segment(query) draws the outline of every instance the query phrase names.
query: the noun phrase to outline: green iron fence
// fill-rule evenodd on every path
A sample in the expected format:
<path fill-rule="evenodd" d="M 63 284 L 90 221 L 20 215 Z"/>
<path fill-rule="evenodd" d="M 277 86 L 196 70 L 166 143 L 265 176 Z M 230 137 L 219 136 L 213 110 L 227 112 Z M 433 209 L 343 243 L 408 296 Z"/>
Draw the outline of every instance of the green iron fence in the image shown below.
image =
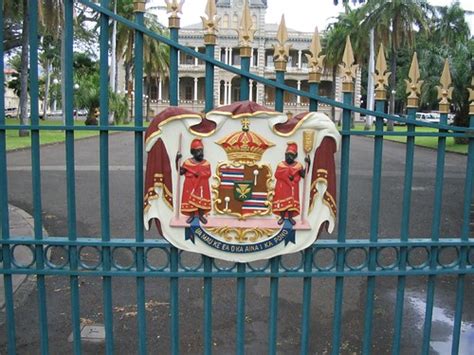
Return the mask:
<path fill-rule="evenodd" d="M 39 126 L 38 93 L 38 1 L 30 1 L 30 67 L 31 125 L 5 125 L 4 108 L 4 72 L 0 72 L 0 149 L 1 273 L 4 277 L 7 351 L 10 355 L 18 352 L 12 276 L 17 274 L 36 275 L 40 352 L 45 355 L 50 351 L 46 283 L 47 276 L 68 277 L 70 285 L 70 310 L 74 354 L 82 354 L 79 277 L 102 278 L 103 299 L 103 319 L 105 327 L 105 350 L 109 355 L 120 350 L 114 347 L 114 327 L 112 293 L 112 280 L 121 277 L 136 278 L 137 352 L 141 354 L 157 352 L 148 346 L 145 296 L 146 282 L 152 278 L 169 279 L 170 319 L 170 349 L 163 352 L 180 353 L 180 299 L 179 283 L 188 278 L 203 280 L 203 349 L 193 349 L 210 355 L 213 348 L 213 283 L 218 279 L 236 279 L 236 298 L 235 353 L 242 354 L 246 349 L 246 286 L 250 278 L 269 278 L 268 353 L 276 354 L 278 346 L 279 281 L 288 278 L 302 280 L 302 300 L 299 353 L 307 354 L 312 333 L 311 306 L 314 299 L 312 284 L 316 278 L 335 278 L 332 341 L 332 354 L 340 354 L 345 281 L 353 276 L 367 278 L 362 351 L 366 355 L 372 350 L 375 291 L 376 279 L 383 277 L 395 277 L 397 281 L 394 314 L 392 353 L 400 353 L 407 277 L 424 276 L 428 277 L 426 306 L 422 342 L 418 351 L 424 354 L 429 353 L 436 278 L 447 274 L 457 278 L 456 297 L 451 353 L 458 353 L 466 282 L 472 282 L 474 267 L 473 241 L 470 237 L 470 211 L 473 193 L 474 157 L 474 115 L 470 121 L 470 128 L 448 126 L 446 114 L 442 114 L 440 125 L 415 121 L 416 108 L 410 108 L 406 119 L 384 113 L 384 100 L 377 100 L 375 113 L 351 105 L 354 94 L 345 91 L 342 103 L 318 95 L 318 84 L 311 82 L 309 93 L 284 85 L 284 71 L 278 71 L 275 82 L 251 73 L 249 69 L 250 59 L 243 56 L 240 69 L 214 60 L 214 44 L 207 44 L 205 54 L 198 53 L 178 43 L 179 26 L 170 27 L 170 38 L 163 37 L 145 28 L 143 12 L 137 11 L 133 22 L 109 11 L 109 0 L 101 0 L 99 4 L 86 0 L 78 1 L 100 15 L 100 117 L 98 127 L 75 126 L 73 120 L 73 0 L 65 0 L 64 5 L 65 27 L 65 125 Z M 302 253 L 296 266 L 287 266 L 279 256 L 259 266 L 237 263 L 225 267 L 205 255 L 196 267 L 187 267 L 180 258 L 180 252 L 162 239 L 145 239 L 143 227 L 143 103 L 143 36 L 148 36 L 170 46 L 170 105 L 178 105 L 178 50 L 202 60 L 206 63 L 206 112 L 213 108 L 214 67 L 218 67 L 242 77 L 240 100 L 248 100 L 248 80 L 253 80 L 276 89 L 275 109 L 283 111 L 283 91 L 309 98 L 311 110 L 317 110 L 319 102 L 342 109 L 342 139 L 337 240 L 318 240 Z M 133 127 L 110 126 L 108 122 L 108 76 L 109 20 L 117 21 L 135 31 L 134 68 L 136 101 Z M 60 130 L 65 132 L 68 235 L 43 237 L 42 226 L 41 171 L 39 133 L 43 130 Z M 135 237 L 128 239 L 113 238 L 110 225 L 109 148 L 109 133 L 114 131 L 132 132 L 134 136 L 135 186 Z M 100 164 L 101 238 L 77 238 L 76 181 L 74 136 L 77 130 L 98 130 L 100 135 Z M 34 238 L 9 234 L 6 131 L 20 128 L 29 130 L 31 134 L 31 158 L 34 222 Z M 352 136 L 374 136 L 374 144 L 369 239 L 350 239 L 347 232 L 350 154 Z M 402 209 L 401 234 L 390 238 L 379 238 L 379 220 L 381 196 L 383 138 L 390 135 L 407 136 Z M 422 238 L 410 236 L 409 229 L 413 181 L 415 136 L 438 136 L 435 193 L 431 234 Z M 441 236 L 440 231 L 446 137 L 468 137 L 469 143 L 464 190 L 463 217 L 461 236 Z M 351 128 L 351 115 L 355 112 L 376 116 L 375 131 L 358 131 Z M 14 250 L 19 245 L 30 247 L 33 260 L 28 266 L 15 261 Z M 115 251 L 127 248 L 133 255 L 134 264 L 127 267 L 120 266 L 115 259 Z M 383 132 L 383 118 L 390 120 L 406 122 L 407 132 Z M 81 251 L 87 247 L 94 248 L 101 256 L 94 266 L 81 260 Z M 63 263 L 55 263 L 48 256 L 48 252 L 56 248 L 63 250 L 68 256 Z M 157 266 L 150 261 L 149 255 L 158 249 L 166 256 L 163 264 Z M 440 255 L 446 249 L 455 250 L 456 257 L 448 264 L 442 262 Z M 363 262 L 351 265 L 349 256 L 355 251 L 362 252 Z M 423 263 L 415 262 L 411 255 L 421 249 L 427 253 Z M 396 257 L 389 265 L 382 259 L 385 250 L 393 250 Z M 324 252 L 331 255 L 329 263 L 319 264 L 317 255 Z M 439 132 L 416 132 L 418 126 L 435 127 Z M 0 59 L 3 66 L 3 30 L 0 34 Z M 0 21 L 3 29 L 4 13 L 0 12 Z"/>

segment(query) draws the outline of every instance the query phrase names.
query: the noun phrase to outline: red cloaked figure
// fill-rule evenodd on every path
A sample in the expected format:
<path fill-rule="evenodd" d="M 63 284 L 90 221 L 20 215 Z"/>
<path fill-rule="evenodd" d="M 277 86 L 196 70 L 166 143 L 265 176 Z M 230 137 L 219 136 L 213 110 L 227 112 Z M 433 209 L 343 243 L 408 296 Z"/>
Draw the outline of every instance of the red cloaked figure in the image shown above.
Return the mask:
<path fill-rule="evenodd" d="M 198 217 L 201 222 L 205 224 L 207 220 L 204 215 L 211 210 L 211 201 L 209 183 L 209 179 L 211 176 L 211 170 L 210 163 L 204 159 L 204 147 L 201 139 L 194 139 L 191 143 L 190 152 L 192 156 L 183 163 L 179 169 L 179 173 L 185 176 L 181 202 L 181 213 L 189 216 L 186 223 L 191 223 L 194 218 Z M 178 152 L 176 159 L 176 164 L 181 157 Z"/>
<path fill-rule="evenodd" d="M 274 214 L 281 215 L 278 224 L 282 224 L 286 218 L 294 225 L 296 223 L 293 217 L 299 215 L 301 211 L 299 196 L 299 181 L 306 176 L 306 170 L 302 164 L 296 161 L 298 148 L 296 143 L 292 142 L 288 142 L 287 148 L 285 154 L 285 161 L 279 163 L 275 173 L 276 182 L 272 207 Z M 309 165 L 309 160 L 307 162 Z"/>

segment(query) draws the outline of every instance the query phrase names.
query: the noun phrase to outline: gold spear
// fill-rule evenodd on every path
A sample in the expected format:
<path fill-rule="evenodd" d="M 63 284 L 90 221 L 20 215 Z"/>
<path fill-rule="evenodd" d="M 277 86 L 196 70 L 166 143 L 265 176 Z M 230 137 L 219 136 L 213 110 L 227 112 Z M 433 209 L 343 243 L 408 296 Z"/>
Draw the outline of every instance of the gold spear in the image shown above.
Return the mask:
<path fill-rule="evenodd" d="M 315 130 L 304 130 L 303 133 L 303 149 L 306 155 L 305 162 L 305 178 L 303 182 L 303 187 L 302 204 L 301 223 L 304 224 L 306 223 L 306 213 L 307 207 L 306 209 L 307 191 L 307 176 L 309 172 L 310 162 L 310 158 L 309 153 L 313 150 Z"/>

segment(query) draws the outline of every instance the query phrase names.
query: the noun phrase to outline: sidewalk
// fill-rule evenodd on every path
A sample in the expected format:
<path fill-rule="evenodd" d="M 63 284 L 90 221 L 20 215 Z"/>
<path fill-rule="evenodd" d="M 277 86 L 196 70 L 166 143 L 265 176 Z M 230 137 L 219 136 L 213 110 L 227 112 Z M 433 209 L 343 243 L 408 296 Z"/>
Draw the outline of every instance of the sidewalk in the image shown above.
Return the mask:
<path fill-rule="evenodd" d="M 34 236 L 34 222 L 33 217 L 23 210 L 11 205 L 9 205 L 10 236 Z M 19 246 L 15 249 L 14 256 L 17 264 L 22 265 L 27 265 L 31 263 L 32 259 L 32 252 L 27 246 Z M 27 283 L 28 279 L 27 275 L 13 275 L 13 290 L 15 294 L 22 285 Z M 4 309 L 5 297 L 3 275 L 0 275 L 0 310 Z M 43 228 L 43 236 L 47 236 L 46 232 Z M 29 290 L 34 283 L 31 282 L 28 288 Z"/>

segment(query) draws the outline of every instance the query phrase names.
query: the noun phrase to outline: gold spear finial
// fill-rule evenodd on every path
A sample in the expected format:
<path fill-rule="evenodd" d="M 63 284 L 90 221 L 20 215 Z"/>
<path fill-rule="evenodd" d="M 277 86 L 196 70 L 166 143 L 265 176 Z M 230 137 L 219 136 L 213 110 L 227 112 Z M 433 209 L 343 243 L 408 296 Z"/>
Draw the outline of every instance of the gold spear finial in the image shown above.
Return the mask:
<path fill-rule="evenodd" d="M 386 86 L 388 86 L 388 79 L 391 73 L 387 71 L 387 67 L 383 44 L 380 44 L 379 50 L 376 63 L 376 67 L 374 75 L 375 83 L 376 81 L 375 87 L 376 99 L 381 100 L 386 100 Z"/>
<path fill-rule="evenodd" d="M 134 6 L 134 10 L 132 10 L 136 13 L 145 12 L 146 5 L 146 1 L 144 0 L 134 0 L 133 4 Z"/>
<path fill-rule="evenodd" d="M 407 107 L 412 108 L 417 108 L 419 104 L 419 96 L 421 93 L 421 87 L 424 81 L 420 80 L 419 64 L 418 66 L 417 54 L 418 53 L 414 52 L 411 64 L 409 71 L 409 80 L 405 79 L 406 85 L 407 86 L 406 91 L 408 95 L 408 103 Z"/>
<path fill-rule="evenodd" d="M 275 45 L 273 45 L 274 49 L 274 53 L 273 58 L 274 56 L 275 70 L 278 71 L 286 71 L 286 65 L 289 55 L 289 51 L 292 45 L 286 44 L 288 37 L 288 32 L 286 27 L 284 15 L 282 15 L 281 21 L 279 25 L 276 38 L 278 43 Z"/>
<path fill-rule="evenodd" d="M 243 57 L 251 57 L 251 50 L 252 44 L 256 30 L 254 28 L 249 6 L 247 0 L 245 0 L 244 3 L 243 11 L 239 29 L 238 28 L 240 51 L 240 55 Z"/>
<path fill-rule="evenodd" d="M 179 28 L 180 24 L 180 19 L 178 15 L 178 13 L 182 14 L 182 8 L 185 0 L 180 0 L 178 4 L 178 0 L 165 0 L 167 13 L 169 13 L 169 27 L 172 28 Z"/>
<path fill-rule="evenodd" d="M 354 64 L 355 61 L 351 44 L 349 35 L 348 37 L 347 35 L 346 40 L 345 48 L 342 61 L 344 61 L 339 66 L 341 73 L 343 85 L 342 92 L 353 92 L 353 79 L 355 78 L 357 69 L 358 69 L 358 65 Z"/>
<path fill-rule="evenodd" d="M 305 54 L 308 60 L 308 64 L 310 68 L 309 71 L 309 82 L 314 82 L 319 83 L 320 81 L 321 74 L 323 70 L 323 62 L 326 55 L 319 55 L 322 51 L 318 29 L 317 26 L 313 35 L 312 40 L 310 47 L 310 54 Z"/>
<path fill-rule="evenodd" d="M 437 86 L 439 103 L 439 111 L 442 113 L 449 113 L 449 102 L 452 98 L 453 87 L 451 85 L 452 81 L 449 69 L 449 64 L 448 59 L 446 59 L 440 81 L 441 86 Z"/>
<path fill-rule="evenodd" d="M 469 95 L 469 99 L 470 105 L 469 115 L 474 115 L 474 77 L 473 75 L 471 82 L 471 87 L 473 88 L 468 88 Z"/>
<path fill-rule="evenodd" d="M 205 13 L 208 17 L 201 16 L 204 31 L 204 38 L 205 44 L 216 44 L 216 33 L 218 30 L 218 26 L 220 19 L 217 15 L 216 5 L 215 4 L 215 0 L 208 0 L 206 6 Z"/>

